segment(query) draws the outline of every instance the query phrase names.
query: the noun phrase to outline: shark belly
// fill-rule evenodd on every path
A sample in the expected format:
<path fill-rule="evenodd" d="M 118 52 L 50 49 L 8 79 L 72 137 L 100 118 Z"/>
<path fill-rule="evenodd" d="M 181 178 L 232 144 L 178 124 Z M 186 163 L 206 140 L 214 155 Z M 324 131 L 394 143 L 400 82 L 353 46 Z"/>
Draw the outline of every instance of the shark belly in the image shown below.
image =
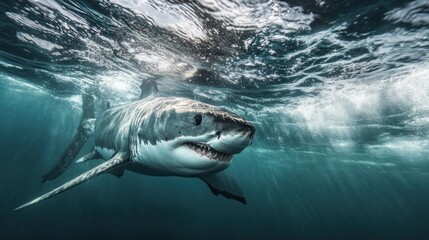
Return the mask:
<path fill-rule="evenodd" d="M 161 141 L 156 144 L 145 143 L 141 142 L 137 147 L 131 147 L 137 149 L 137 154 L 130 159 L 132 163 L 128 169 L 132 171 L 147 175 L 164 176 L 198 177 L 219 172 L 227 168 L 230 164 L 230 162 L 224 162 L 208 159 L 204 160 L 198 159 L 198 161 L 195 160 L 196 157 L 200 157 L 200 155 L 189 150 L 186 146 L 176 147 L 171 147 L 176 143 L 173 141 Z M 174 158 L 172 155 L 174 152 Z"/>

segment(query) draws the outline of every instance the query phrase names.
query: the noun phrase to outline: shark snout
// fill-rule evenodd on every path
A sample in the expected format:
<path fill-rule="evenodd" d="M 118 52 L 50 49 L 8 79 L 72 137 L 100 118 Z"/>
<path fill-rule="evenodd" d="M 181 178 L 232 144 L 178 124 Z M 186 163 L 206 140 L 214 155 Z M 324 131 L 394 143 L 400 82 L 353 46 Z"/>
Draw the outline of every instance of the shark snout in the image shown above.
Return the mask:
<path fill-rule="evenodd" d="M 244 136 L 250 138 L 252 141 L 255 133 L 256 128 L 252 125 L 250 124 L 246 126 L 240 131 L 238 132 L 240 133 Z"/>
<path fill-rule="evenodd" d="M 241 152 L 247 147 L 252 144 L 255 132 L 255 127 L 249 123 L 245 125 L 239 125 L 234 128 L 226 129 L 222 131 L 220 130 L 216 132 L 216 138 L 209 142 L 210 146 L 219 151 L 225 153 L 232 154 L 236 154 Z"/>

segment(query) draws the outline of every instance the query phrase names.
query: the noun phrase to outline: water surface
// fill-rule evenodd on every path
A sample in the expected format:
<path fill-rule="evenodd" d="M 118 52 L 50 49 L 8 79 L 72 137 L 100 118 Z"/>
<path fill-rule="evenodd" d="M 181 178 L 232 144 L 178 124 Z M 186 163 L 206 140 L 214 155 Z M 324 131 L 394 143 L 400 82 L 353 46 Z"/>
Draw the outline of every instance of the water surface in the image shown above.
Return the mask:
<path fill-rule="evenodd" d="M 354 239 L 423 239 L 429 235 L 429 4 L 427 0 L 405 1 L 306 1 L 244 0 L 158 1 L 108 0 L 88 1 L 68 0 L 64 1 L 46 0 L 11 1 L 3 0 L 0 4 L 0 165 L 0 230 L 2 239 L 143 239 Z M 165 95 L 186 97 L 217 105 L 241 115 L 253 122 L 257 128 L 254 144 L 236 157 L 227 172 L 235 177 L 242 187 L 247 199 L 248 205 L 213 196 L 205 184 L 197 180 L 174 177 L 150 177 L 128 172 L 120 179 L 107 175 L 100 176 L 56 197 L 21 211 L 11 211 L 18 205 L 55 187 L 100 163 L 99 161 L 74 165 L 57 180 L 41 184 L 41 176 L 52 167 L 73 136 L 80 119 L 82 93 L 97 89 L 96 112 L 102 112 L 106 103 L 118 105 L 139 99 L 141 80 L 154 78 Z"/>

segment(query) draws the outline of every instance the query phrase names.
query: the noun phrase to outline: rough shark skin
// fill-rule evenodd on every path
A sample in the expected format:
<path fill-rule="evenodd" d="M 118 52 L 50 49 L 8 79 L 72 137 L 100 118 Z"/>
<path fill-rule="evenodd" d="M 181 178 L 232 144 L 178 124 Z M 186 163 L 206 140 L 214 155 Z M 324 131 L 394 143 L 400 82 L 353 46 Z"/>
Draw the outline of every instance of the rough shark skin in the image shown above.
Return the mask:
<path fill-rule="evenodd" d="M 112 109 L 104 113 L 95 124 L 95 145 L 101 155 L 107 152 L 129 152 L 131 163 L 137 163 L 141 173 L 153 175 L 174 175 L 192 177 L 214 173 L 224 169 L 229 166 L 231 162 L 227 156 L 238 153 L 251 144 L 255 130 L 252 124 L 238 116 L 220 109 L 214 106 L 183 98 L 172 98 L 154 97 Z M 199 143 L 204 147 L 210 147 L 212 158 L 204 156 L 204 152 L 198 153 L 190 147 L 186 143 Z M 197 115 L 201 116 L 201 123 L 197 126 L 194 119 Z M 131 169 L 135 170 L 137 166 Z"/>

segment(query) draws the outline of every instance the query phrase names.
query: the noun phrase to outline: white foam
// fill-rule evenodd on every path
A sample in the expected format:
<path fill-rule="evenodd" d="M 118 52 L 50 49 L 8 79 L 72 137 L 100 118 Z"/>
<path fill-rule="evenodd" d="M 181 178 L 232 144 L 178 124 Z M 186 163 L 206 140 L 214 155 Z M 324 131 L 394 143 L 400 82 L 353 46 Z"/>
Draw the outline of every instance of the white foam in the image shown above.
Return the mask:
<path fill-rule="evenodd" d="M 174 32 L 180 37 L 198 42 L 202 40 L 207 40 L 208 38 L 203 28 L 202 22 L 195 14 L 193 9 L 184 4 L 171 4 L 166 1 L 158 1 L 155 6 L 147 1 L 121 0 L 109 0 L 113 3 L 134 12 L 135 14 L 143 17 L 153 24 Z"/>

